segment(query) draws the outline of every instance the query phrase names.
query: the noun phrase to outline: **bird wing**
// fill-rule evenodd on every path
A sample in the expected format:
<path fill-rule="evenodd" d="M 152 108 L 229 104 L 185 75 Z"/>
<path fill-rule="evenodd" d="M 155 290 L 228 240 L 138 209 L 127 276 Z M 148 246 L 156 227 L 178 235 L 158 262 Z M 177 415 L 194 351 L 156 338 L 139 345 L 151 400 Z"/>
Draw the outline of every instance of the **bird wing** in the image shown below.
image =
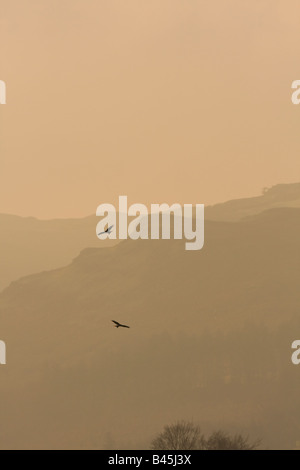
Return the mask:
<path fill-rule="evenodd" d="M 111 321 L 117 325 L 120 325 L 120 323 L 116 321 L 113 320 Z"/>
<path fill-rule="evenodd" d="M 108 227 L 107 231 L 109 232 L 114 226 L 115 225 L 110 225 L 112 226 Z"/>
<path fill-rule="evenodd" d="M 99 235 L 97 236 L 101 236 L 100 235 L 105 233 L 106 232 L 101 232 L 97 234 Z"/>
<path fill-rule="evenodd" d="M 130 327 L 126 325 L 120 324 L 120 326 L 126 328 L 130 328 Z"/>

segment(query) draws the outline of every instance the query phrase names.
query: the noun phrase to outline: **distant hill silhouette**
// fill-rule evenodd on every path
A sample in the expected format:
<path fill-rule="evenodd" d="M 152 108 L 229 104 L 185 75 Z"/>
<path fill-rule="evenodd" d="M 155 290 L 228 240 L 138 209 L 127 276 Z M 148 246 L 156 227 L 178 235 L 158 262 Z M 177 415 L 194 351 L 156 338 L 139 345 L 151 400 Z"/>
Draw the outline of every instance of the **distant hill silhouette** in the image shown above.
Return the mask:
<path fill-rule="evenodd" d="M 83 249 L 88 246 L 99 246 L 99 241 L 96 236 L 95 231 L 98 220 L 95 216 L 79 219 L 65 219 L 41 220 L 31 217 L 26 218 L 10 215 L 0 214 L 0 257 L 1 261 L 0 274 L 0 291 L 12 281 L 17 279 L 22 276 L 59 267 L 69 263 Z M 100 246 L 109 246 L 114 243 L 111 241 L 103 241 Z"/>
<path fill-rule="evenodd" d="M 206 208 L 206 216 L 209 220 L 228 221 L 236 221 L 248 216 L 254 215 L 269 209 L 284 207 L 291 207 L 300 208 L 300 183 L 293 184 L 281 184 L 268 188 L 264 188 L 262 196 L 234 200 L 212 206 Z"/>
<path fill-rule="evenodd" d="M 300 292 L 299 288 L 300 242 L 300 209 L 284 208 L 270 210 L 238 222 L 207 222 L 205 247 L 202 251 L 188 252 L 184 250 L 184 241 L 124 241 L 113 247 L 105 249 L 90 248 L 84 250 L 66 267 L 25 277 L 11 284 L 0 296 L 0 314 L 1 336 L 8 344 L 8 365 L 1 370 L 0 401 L 6 405 L 1 417 L 0 446 L 21 445 L 28 448 L 45 447 L 99 447 L 107 432 L 118 430 L 117 440 L 128 447 L 128 435 L 137 443 L 143 429 L 145 437 L 173 418 L 188 418 L 201 419 L 204 426 L 226 425 L 226 429 L 251 431 L 255 437 L 262 437 L 267 445 L 286 448 L 297 440 L 300 404 L 297 383 L 300 372 L 291 363 L 291 342 L 299 336 Z M 131 325 L 131 330 L 116 330 L 110 321 L 114 318 Z"/>
<path fill-rule="evenodd" d="M 85 248 L 92 247 L 102 247 L 113 246 L 116 242 L 108 240 L 99 242 L 95 234 L 96 225 L 99 219 L 95 216 L 78 219 L 65 219 L 41 220 L 31 217 L 24 218 L 12 215 L 0 214 L 0 257 L 1 261 L 0 274 L 0 292 L 13 281 L 23 276 L 57 268 L 67 264 Z M 300 207 L 300 183 L 295 184 L 278 185 L 266 191 L 262 196 L 251 198 L 231 201 L 206 208 L 205 213 L 206 220 L 223 221 L 237 221 L 272 208 L 289 207 Z"/>

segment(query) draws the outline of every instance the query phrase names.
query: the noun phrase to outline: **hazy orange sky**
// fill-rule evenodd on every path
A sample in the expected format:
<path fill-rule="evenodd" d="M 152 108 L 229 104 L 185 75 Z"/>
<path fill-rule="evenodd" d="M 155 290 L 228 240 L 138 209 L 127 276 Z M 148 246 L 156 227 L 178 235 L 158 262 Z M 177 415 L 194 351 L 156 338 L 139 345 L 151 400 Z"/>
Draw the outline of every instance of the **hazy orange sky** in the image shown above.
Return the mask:
<path fill-rule="evenodd" d="M 97 206 L 104 202 L 117 203 L 118 195 L 127 194 L 131 203 L 177 202 L 210 204 L 233 198 L 259 195 L 263 186 L 300 181 L 300 107 L 291 104 L 291 82 L 300 78 L 299 54 L 300 44 L 300 2 L 296 0 L 125 0 L 0 0 L 0 79 L 7 83 L 7 105 L 0 105 L 0 212 L 37 216 L 41 218 L 84 216 L 95 213 Z"/>

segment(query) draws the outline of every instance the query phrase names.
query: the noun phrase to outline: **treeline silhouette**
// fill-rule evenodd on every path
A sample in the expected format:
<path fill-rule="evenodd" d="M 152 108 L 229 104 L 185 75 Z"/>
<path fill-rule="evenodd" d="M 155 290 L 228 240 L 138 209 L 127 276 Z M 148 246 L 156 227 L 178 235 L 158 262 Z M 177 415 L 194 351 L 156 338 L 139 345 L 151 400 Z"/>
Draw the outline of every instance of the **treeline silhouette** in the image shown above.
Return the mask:
<path fill-rule="evenodd" d="M 159 433 L 152 441 L 150 449 L 155 450 L 254 450 L 258 448 L 260 444 L 259 439 L 251 443 L 248 436 L 244 436 L 241 434 L 236 434 L 232 436 L 230 434 L 220 430 L 212 432 L 207 438 L 202 432 L 200 426 L 188 421 L 180 421 L 173 424 L 165 426 L 162 432 Z"/>
<path fill-rule="evenodd" d="M 26 435 L 31 436 L 37 426 L 50 434 L 54 446 L 97 448 L 105 445 L 105 435 L 110 434 L 118 448 L 144 448 L 160 426 L 175 416 L 193 418 L 201 415 L 201 426 L 211 434 L 206 437 L 207 442 L 215 430 L 224 429 L 229 430 L 231 438 L 238 432 L 260 437 L 267 448 L 294 448 L 299 437 L 300 406 L 299 387 L 299 370 L 291 362 L 291 340 L 296 339 L 299 323 L 298 319 L 294 324 L 281 325 L 280 330 L 273 330 L 261 325 L 249 324 L 234 331 L 204 332 L 196 336 L 182 334 L 172 335 L 167 332 L 141 339 L 135 338 L 115 351 L 102 349 L 101 353 L 73 366 L 50 362 L 44 364 L 41 369 L 35 371 L 39 378 L 38 385 L 35 378 L 22 388 L 22 398 L 17 401 L 28 430 Z M 19 435 L 11 423 L 14 442 L 24 441 L 24 432 Z M 9 438 L 9 428 L 0 436 L 4 446 Z M 52 435 L 51 426 L 45 429 L 45 423 L 56 422 L 56 431 Z M 7 410 L 16 402 L 6 395 Z M 34 424 L 30 419 L 33 408 L 36 416 Z M 3 420 L 7 413 L 3 409 Z"/>

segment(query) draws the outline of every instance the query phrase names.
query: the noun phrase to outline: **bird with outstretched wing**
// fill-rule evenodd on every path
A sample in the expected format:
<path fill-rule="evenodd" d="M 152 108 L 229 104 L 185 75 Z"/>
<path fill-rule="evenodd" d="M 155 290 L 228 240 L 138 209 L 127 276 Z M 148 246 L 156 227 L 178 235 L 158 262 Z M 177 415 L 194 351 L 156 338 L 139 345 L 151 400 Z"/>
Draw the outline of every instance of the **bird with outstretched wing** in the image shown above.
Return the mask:
<path fill-rule="evenodd" d="M 108 233 L 109 234 L 111 233 L 112 229 L 114 226 L 115 225 L 112 225 L 109 227 L 104 231 L 99 233 L 98 236 L 100 236 L 100 235 Z"/>
<path fill-rule="evenodd" d="M 113 323 L 115 323 L 115 327 L 117 328 L 121 327 L 126 328 L 130 328 L 129 326 L 121 324 L 119 322 L 112 320 Z"/>

